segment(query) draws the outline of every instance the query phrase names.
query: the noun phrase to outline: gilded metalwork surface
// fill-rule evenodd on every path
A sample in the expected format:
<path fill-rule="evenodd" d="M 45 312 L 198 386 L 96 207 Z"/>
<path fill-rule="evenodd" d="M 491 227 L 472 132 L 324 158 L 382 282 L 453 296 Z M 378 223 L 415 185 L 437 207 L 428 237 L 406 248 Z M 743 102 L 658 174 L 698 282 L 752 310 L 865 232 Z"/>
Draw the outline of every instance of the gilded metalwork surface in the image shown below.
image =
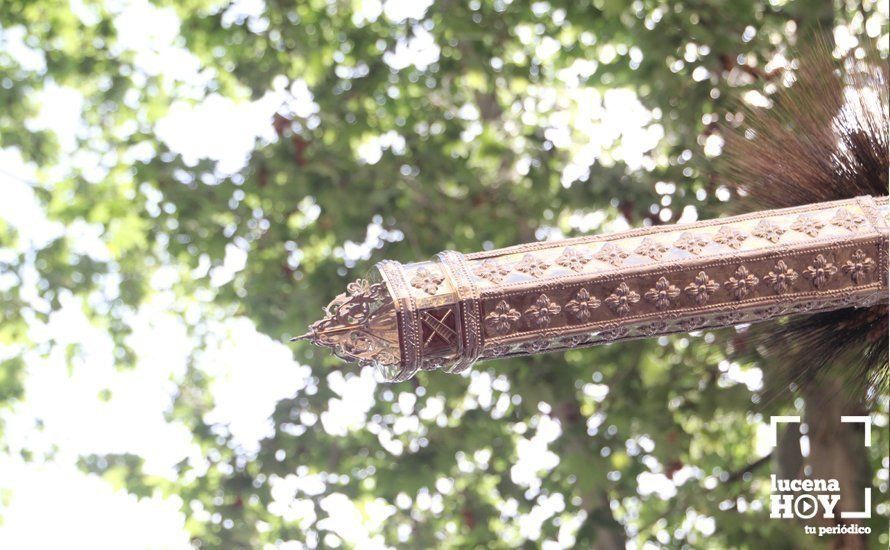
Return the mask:
<path fill-rule="evenodd" d="M 374 283 L 364 279 L 359 279 L 347 285 L 347 292 L 340 294 L 326 306 L 324 318 L 312 324 L 304 338 L 311 340 L 315 344 L 331 348 L 335 355 L 345 360 L 358 362 L 363 365 L 400 364 L 399 346 L 400 334 L 392 298 L 385 284 L 381 282 Z"/>
<path fill-rule="evenodd" d="M 582 279 L 564 279 L 560 285 L 551 285 L 546 288 L 520 288 L 484 295 L 482 305 L 486 342 L 511 341 L 539 336 L 552 331 L 573 332 L 603 327 L 615 323 L 626 324 L 649 319 L 663 319 L 667 313 L 680 317 L 720 313 L 754 308 L 764 304 L 806 301 L 825 295 L 851 290 L 876 292 L 884 287 L 882 278 L 877 276 L 877 260 L 882 254 L 882 240 L 873 238 L 840 244 L 826 244 L 741 258 L 724 258 L 687 264 L 674 265 L 629 273 L 613 272 L 602 276 Z M 572 312 L 584 302 L 583 317 Z M 589 307 L 602 302 L 606 307 Z"/>
<path fill-rule="evenodd" d="M 869 305 L 887 300 L 887 199 L 858 198 L 675 226 L 654 227 L 615 234 L 536 243 L 466 255 L 451 251 L 442 253 L 433 261 L 405 265 L 385 261 L 377 266 L 388 288 L 398 320 L 400 350 L 398 367 L 392 365 L 391 378 L 404 379 L 420 369 L 464 370 L 477 360 L 577 347 L 619 340 L 754 322 L 790 314 Z"/>

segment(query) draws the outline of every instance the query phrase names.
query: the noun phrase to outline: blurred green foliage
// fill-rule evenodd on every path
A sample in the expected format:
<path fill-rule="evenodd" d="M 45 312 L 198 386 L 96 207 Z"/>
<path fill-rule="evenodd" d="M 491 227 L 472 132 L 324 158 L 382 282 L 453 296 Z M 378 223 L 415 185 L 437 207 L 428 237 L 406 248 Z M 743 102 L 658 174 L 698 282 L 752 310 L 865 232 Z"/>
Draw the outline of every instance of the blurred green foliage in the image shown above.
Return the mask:
<path fill-rule="evenodd" d="M 676 220 L 687 204 L 702 216 L 720 215 L 719 180 L 703 150 L 704 140 L 747 89 L 763 89 L 762 67 L 810 27 L 866 18 L 876 9 L 873 2 L 713 0 L 555 0 L 548 2 L 442 0 L 431 5 L 421 21 L 361 20 L 358 0 L 268 0 L 260 17 L 226 17 L 227 3 L 210 0 L 168 2 L 181 17 L 180 44 L 196 55 L 209 77 L 199 93 L 255 100 L 282 83 L 304 80 L 318 108 L 314 114 L 284 106 L 274 121 L 276 140 L 258 143 L 244 170 L 220 175 L 209 160 L 189 165 L 155 136 L 155 124 L 174 100 L 196 100 L 191 84 L 138 71 L 132 51 L 118 49 L 113 8 L 84 1 L 93 17 L 87 24 L 60 1 L 1 0 L 0 26 L 25 28 L 25 44 L 45 53 L 45 71 L 26 70 L 0 51 L 0 147 L 14 147 L 39 167 L 35 189 L 53 220 L 99 224 L 112 257 L 97 262 L 63 236 L 38 251 L 0 256 L 0 271 L 24 280 L 24 265 L 36 267 L 47 308 L 36 309 L 19 295 L 17 284 L 0 292 L 0 344 L 26 350 L 28 318 L 46 319 L 64 291 L 82 298 L 85 311 L 114 337 L 122 369 L 135 360 L 126 345 L 125 315 L 151 294 L 150 277 L 160 266 L 173 266 L 182 276 L 175 286 L 182 315 L 203 291 L 224 315 L 248 315 L 264 333 L 281 340 L 301 331 L 345 284 L 380 259 L 422 260 L 445 248 L 468 251 L 529 241 L 555 230 L 573 235 L 572 216 L 598 212 L 637 225 Z M 340 491 L 360 507 L 380 497 L 393 505 L 401 493 L 411 498 L 381 528 L 387 543 L 415 547 L 534 547 L 558 537 L 560 526 L 578 518 L 577 547 L 619 548 L 627 539 L 676 547 L 807 547 L 814 542 L 750 504 L 766 500 L 769 467 L 743 472 L 760 458 L 754 450 L 756 424 L 766 415 L 794 409 L 789 401 L 760 402 L 758 392 L 728 381 L 721 369 L 726 341 L 745 337 L 731 331 L 621 344 L 540 357 L 483 364 L 474 376 L 496 381 L 491 399 L 480 402 L 467 391 L 472 378 L 429 373 L 397 386 L 378 385 L 366 428 L 334 437 L 316 419 L 337 396 L 327 375 L 356 376 L 357 370 L 303 344 L 293 346 L 296 357 L 314 370 L 308 388 L 278 404 L 273 417 L 275 432 L 254 456 L 235 446 L 225 427 L 207 425 L 203 417 L 213 406 L 205 373 L 190 367 L 168 418 L 187 424 L 210 465 L 203 473 L 184 461 L 176 481 L 144 477 L 138 456 L 85 457 L 82 466 L 140 494 L 180 494 L 194 540 L 203 547 L 244 548 L 291 539 L 331 545 L 338 539 L 317 522 L 290 521 L 269 512 L 271 478 L 297 473 L 328 474 L 325 491 L 309 498 L 322 520 L 321 498 Z M 566 73 L 589 61 L 577 85 L 588 90 L 632 89 L 664 133 L 639 167 L 628 168 L 617 141 L 607 145 L 577 181 L 563 185 L 563 172 L 575 149 L 552 139 L 554 111 L 569 117 L 570 143 L 591 141 L 571 123 L 581 107 L 567 98 Z M 24 124 L 37 110 L 36 93 L 49 83 L 74 88 L 84 95 L 82 116 L 91 131 L 76 135 L 78 148 L 100 157 L 103 176 L 95 181 L 74 170 L 59 178 L 57 137 Z M 510 480 L 520 441 L 533 435 L 544 417 L 558 422 L 562 433 L 548 448 L 560 458 L 536 489 Z M 432 64 L 392 69 L 385 58 L 421 29 L 431 34 L 441 52 Z M 247 266 L 221 288 L 189 275 L 204 259 L 219 266 L 233 242 L 248 252 Z M 637 475 L 657 470 L 669 476 L 687 465 L 696 470 L 671 499 L 638 494 Z M 413 417 L 435 397 L 445 403 L 441 418 L 421 418 L 417 431 L 393 434 L 400 392 L 416 395 Z M 538 540 L 522 541 L 518 517 L 555 494 L 564 500 L 560 511 L 543 522 Z M 371 222 L 405 237 L 374 243 L 369 259 L 344 260 L 343 244 L 365 242 Z M 0 367 L 0 399 L 8 403 L 22 395 L 20 358 L 15 354 Z M 359 145 L 389 131 L 404 137 L 404 148 L 388 148 L 373 165 L 359 158 Z M 437 513 L 419 505 L 418 494 L 437 495 L 440 478 L 454 480 Z M 120 294 L 101 303 L 91 301 L 109 273 L 120 277 Z M 715 518 L 715 532 L 708 540 L 689 525 L 696 514 Z M 873 544 L 886 547 L 886 518 L 875 518 Z M 206 319 L 189 319 L 198 356 Z M 380 444 L 383 432 L 405 445 L 396 456 Z M 0 223 L 0 247 L 16 243 L 15 230 Z M 152 155 L 129 163 L 127 152 L 149 144 Z M 887 434 L 876 433 L 874 465 L 878 469 Z M 674 185 L 668 194 L 657 183 Z"/>

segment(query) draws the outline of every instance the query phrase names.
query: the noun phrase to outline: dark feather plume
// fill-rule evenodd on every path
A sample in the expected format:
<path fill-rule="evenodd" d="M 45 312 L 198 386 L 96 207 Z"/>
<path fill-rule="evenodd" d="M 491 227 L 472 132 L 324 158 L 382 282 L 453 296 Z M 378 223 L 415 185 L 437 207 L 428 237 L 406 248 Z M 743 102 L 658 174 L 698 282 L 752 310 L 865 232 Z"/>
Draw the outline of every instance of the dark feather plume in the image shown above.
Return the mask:
<path fill-rule="evenodd" d="M 798 55 L 792 84 L 771 96 L 773 107 L 767 109 L 745 106 L 741 108 L 742 122 L 724 133 L 725 144 L 720 164 L 720 173 L 742 196 L 741 204 L 748 208 L 781 208 L 816 202 L 844 199 L 864 195 L 882 196 L 888 194 L 888 68 L 874 47 L 862 48 L 839 59 L 835 58 L 826 39 L 818 39 Z"/>
<path fill-rule="evenodd" d="M 888 65 L 873 46 L 860 47 L 839 58 L 833 55 L 829 40 L 821 38 L 799 51 L 791 84 L 771 96 L 772 108 L 742 107 L 734 125 L 724 128 L 724 149 L 719 161 L 721 175 L 738 194 L 737 206 L 744 211 L 795 206 L 815 202 L 846 199 L 864 195 L 881 196 L 888 195 Z M 774 383 L 767 387 L 767 399 L 774 398 L 789 387 L 805 387 L 827 377 L 843 380 L 847 398 L 858 400 L 885 393 L 888 385 L 888 307 L 884 304 L 869 308 L 849 309 L 780 320 L 772 324 L 752 328 L 747 338 L 734 341 L 738 356 L 761 356 L 774 372 L 768 373 Z"/>

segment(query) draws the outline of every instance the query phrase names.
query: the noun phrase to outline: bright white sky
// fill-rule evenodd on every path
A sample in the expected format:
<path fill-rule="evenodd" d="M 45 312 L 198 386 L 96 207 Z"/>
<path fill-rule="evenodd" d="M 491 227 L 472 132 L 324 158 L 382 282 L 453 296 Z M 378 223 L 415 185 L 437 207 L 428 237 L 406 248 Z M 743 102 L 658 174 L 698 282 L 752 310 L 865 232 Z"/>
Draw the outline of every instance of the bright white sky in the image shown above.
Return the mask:
<path fill-rule="evenodd" d="M 169 288 L 177 275 L 174 270 L 161 271 L 152 282 L 157 294 L 128 320 L 134 330 L 130 342 L 139 359 L 134 369 L 122 371 L 114 368 L 111 342 L 102 330 L 89 324 L 74 299 L 64 298 L 65 307 L 46 324 L 32 321 L 30 336 L 36 344 L 55 338 L 59 344 L 81 343 L 85 355 L 70 366 L 60 349 L 46 358 L 28 351 L 25 399 L 1 415 L 11 452 L 0 459 L 0 548 L 134 548 L 137 541 L 146 548 L 188 548 L 181 503 L 176 497 L 139 499 L 75 468 L 76 459 L 84 454 L 131 453 L 144 457 L 148 473 L 172 477 L 172 465 L 186 458 L 198 467 L 204 462 L 186 427 L 164 420 L 193 342 L 188 339 L 182 320 L 168 313 L 175 298 Z M 237 102 L 217 96 L 200 98 L 199 87 L 206 78 L 194 56 L 173 44 L 180 24 L 172 9 L 158 9 L 144 0 L 115 0 L 120 46 L 136 53 L 136 66 L 146 74 L 166 74 L 169 84 L 187 92 L 191 82 L 198 103 L 177 102 L 156 129 L 159 137 L 191 163 L 205 157 L 217 160 L 219 172 L 232 173 L 242 168 L 257 139 L 275 140 L 269 119 L 284 102 L 308 118 L 318 109 L 303 81 L 281 81 L 259 102 Z M 277 401 L 304 388 L 310 370 L 295 363 L 288 347 L 257 332 L 251 320 L 222 316 L 197 299 L 191 305 L 199 315 L 223 319 L 210 322 L 211 344 L 201 352 L 199 365 L 212 379 L 216 407 L 207 420 L 227 425 L 239 444 L 250 453 L 272 429 L 269 417 Z M 579 76 L 592 69 L 581 62 L 561 75 L 569 90 L 560 96 L 548 89 L 531 89 L 526 117 L 550 127 L 548 138 L 574 153 L 562 177 L 566 186 L 583 176 L 588 164 L 616 142 L 620 145 L 615 155 L 637 169 L 652 161 L 645 154 L 662 137 L 662 129 L 627 89 L 600 94 L 579 84 Z M 20 248 L 31 251 L 67 230 L 84 250 L 99 259 L 109 256 L 98 229 L 82 223 L 67 227 L 48 220 L 26 181 L 35 179 L 35 168 L 24 163 L 16 150 L 0 150 L 0 217 L 22 232 Z M 43 109 L 28 127 L 53 129 L 60 138 L 66 160 L 49 173 L 81 170 L 98 180 L 104 176 L 99 162 L 76 148 L 72 137 L 82 127 L 78 92 L 49 84 L 39 99 Z M 329 433 L 342 434 L 363 428 L 377 382 L 370 371 L 348 379 L 335 372 L 328 381 L 340 396 L 319 419 Z M 327 528 L 365 549 L 383 545 L 374 532 L 393 510 L 381 500 L 360 511 L 343 495 L 333 494 L 323 504 Z M 534 429 L 520 439 L 520 460 L 511 471 L 513 482 L 533 490 L 540 482 L 538 474 L 555 466 L 560 459 L 547 448 L 562 433 L 559 424 L 543 414 Z M 324 489 L 316 477 L 300 471 L 276 480 L 270 511 L 293 520 L 312 521 L 323 512 L 313 509 L 310 501 L 293 497 L 296 488 L 307 493 Z M 413 39 L 401 41 L 385 61 L 397 70 L 412 65 L 423 68 L 438 59 L 439 49 L 430 33 L 416 25 Z M 356 23 L 384 17 L 395 22 L 422 18 L 431 0 L 362 0 Z M 692 468 L 670 481 L 655 464 L 652 472 L 639 477 L 640 493 L 668 498 L 676 492 L 676 482 L 703 475 Z M 560 495 L 542 500 L 521 522 L 521 537 L 537 538 L 542 523 L 565 507 Z M 43 56 L 22 44 L 20 29 L 0 30 L 1 46 L 32 69 L 44 66 Z M 392 132 L 367 139 L 358 152 L 367 163 L 377 163 L 383 150 L 405 147 L 402 137 Z M 225 15 L 262 27 L 263 0 L 239 0 Z M 492 386 L 499 384 L 486 373 L 473 373 L 469 399 L 492 406 Z M 247 254 L 232 246 L 224 269 L 211 274 L 215 283 L 221 284 L 243 267 Z M 369 225 L 369 243 L 349 245 L 344 254 L 354 259 L 366 255 L 372 243 L 383 237 Z M 754 388 L 760 384 L 759 373 L 726 367 L 728 377 Z M 552 548 L 570 546 L 581 517 L 566 523 Z M 37 275 L 32 266 L 22 294 L 37 308 L 45 308 L 32 289 Z M 689 527 L 705 534 L 713 530 L 713 519 L 692 516 Z M 27 463 L 16 457 L 22 448 L 41 456 L 53 450 L 51 458 Z M 403 411 L 411 412 L 415 397 L 394 387 Z M 89 8 L 74 0 L 71 7 L 87 24 L 92 19 Z M 392 453 L 402 453 L 401 443 L 381 434 L 381 441 Z M 420 417 L 437 418 L 436 400 L 431 398 Z M 545 58 L 552 43 L 529 35 Z M 417 419 L 406 416 L 396 430 L 412 431 Z M 471 469 L 488 457 L 468 457 L 460 467 Z M 417 505 L 436 507 L 436 496 L 418 497 Z M 450 479 L 435 483 L 442 495 L 450 491 Z M 478 120 L 478 114 L 469 105 L 459 116 Z M 609 387 L 599 385 L 590 390 L 604 397 Z M 588 136 L 589 143 L 577 143 L 575 131 Z M 112 398 L 104 403 L 97 396 L 108 389 Z M 107 293 L 116 293 L 116 281 L 109 280 Z M 0 277 L 0 287 L 13 283 Z M 44 429 L 34 429 L 38 418 Z"/>

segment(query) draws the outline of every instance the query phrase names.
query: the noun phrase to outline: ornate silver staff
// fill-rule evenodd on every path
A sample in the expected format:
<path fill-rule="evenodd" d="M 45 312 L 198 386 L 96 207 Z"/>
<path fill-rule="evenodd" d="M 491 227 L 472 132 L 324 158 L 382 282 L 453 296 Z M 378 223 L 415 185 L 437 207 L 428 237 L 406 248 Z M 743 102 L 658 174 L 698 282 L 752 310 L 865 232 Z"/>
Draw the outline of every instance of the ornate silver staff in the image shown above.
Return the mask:
<path fill-rule="evenodd" d="M 527 244 L 469 255 L 447 250 L 431 261 L 406 264 L 386 260 L 375 265 L 370 278 L 357 280 L 325 308 L 325 318 L 312 324 L 302 339 L 330 348 L 340 358 L 377 367 L 389 381 L 404 381 L 421 369 L 460 372 L 481 360 L 563 350 L 623 340 L 764 321 L 781 316 L 854 307 L 865 307 L 888 301 L 888 197 L 862 197 L 759 212 L 683 225 L 661 226 L 610 234 Z"/>

